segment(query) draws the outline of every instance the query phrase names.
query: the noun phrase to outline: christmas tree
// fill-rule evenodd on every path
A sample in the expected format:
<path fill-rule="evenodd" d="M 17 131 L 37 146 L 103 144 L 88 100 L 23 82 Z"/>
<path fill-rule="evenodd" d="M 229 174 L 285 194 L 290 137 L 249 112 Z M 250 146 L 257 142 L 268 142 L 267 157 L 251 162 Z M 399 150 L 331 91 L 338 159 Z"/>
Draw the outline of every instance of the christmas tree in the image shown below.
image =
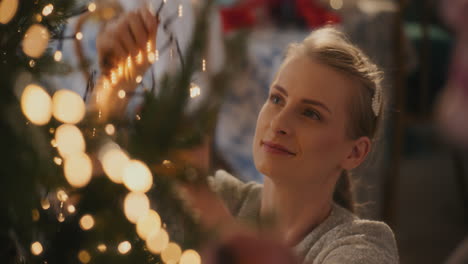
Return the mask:
<path fill-rule="evenodd" d="M 94 78 L 87 62 L 82 59 L 80 69 L 90 76 L 86 96 L 91 97 L 88 107 L 81 96 L 71 90 L 56 90 L 43 84 L 41 77 L 44 73 L 60 75 L 75 70 L 61 61 L 61 51 L 49 48 L 49 40 L 80 41 L 84 35 L 80 31 L 71 36 L 64 36 L 64 26 L 70 17 L 79 16 L 83 19 L 111 20 L 122 11 L 118 5 L 102 2 L 80 6 L 76 1 L 30 1 L 5 0 L 0 3 L 0 63 L 2 87 L 0 91 L 1 167 L 1 193 L 0 258 L 3 263 L 106 263 L 201 263 L 197 251 L 208 237 L 181 200 L 175 188 L 177 182 L 196 184 L 205 180 L 206 172 L 187 164 L 177 156 L 178 151 L 199 144 L 214 127 L 218 108 L 230 77 L 242 61 L 242 40 L 237 36 L 225 42 L 229 61 L 224 70 L 209 76 L 211 89 L 203 89 L 207 93 L 202 104 L 190 112 L 186 111 L 187 104 L 194 92 L 199 93 L 199 87 L 191 82 L 193 75 L 204 61 L 208 25 L 207 16 L 213 1 L 209 1 L 200 8 L 191 44 L 185 57 L 177 50 L 182 66 L 177 74 L 164 77 L 159 85 L 159 93 L 155 94 L 152 89 L 144 90 L 142 109 L 135 120 L 111 114 L 114 104 L 129 95 L 120 87 L 131 82 L 140 83 L 142 77 L 133 75 L 138 64 L 152 64 L 164 49 L 150 42 L 136 57 L 122 58 L 122 62 L 107 73 Z M 164 7 L 165 1 L 152 10 L 156 16 Z M 159 22 L 166 28 L 169 19 Z M 177 39 L 171 39 L 177 45 Z"/>

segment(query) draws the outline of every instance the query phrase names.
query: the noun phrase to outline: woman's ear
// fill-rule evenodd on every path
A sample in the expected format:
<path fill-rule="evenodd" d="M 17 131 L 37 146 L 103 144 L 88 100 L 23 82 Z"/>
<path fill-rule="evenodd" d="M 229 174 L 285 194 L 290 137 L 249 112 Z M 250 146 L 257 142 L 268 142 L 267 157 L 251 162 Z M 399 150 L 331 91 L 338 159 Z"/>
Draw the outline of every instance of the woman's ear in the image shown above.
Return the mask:
<path fill-rule="evenodd" d="M 348 156 L 344 159 L 342 164 L 342 168 L 346 170 L 351 170 L 359 166 L 366 158 L 371 148 L 371 142 L 369 138 L 367 137 L 360 137 L 360 138 L 354 141 L 353 142 L 352 146 L 351 151 Z"/>

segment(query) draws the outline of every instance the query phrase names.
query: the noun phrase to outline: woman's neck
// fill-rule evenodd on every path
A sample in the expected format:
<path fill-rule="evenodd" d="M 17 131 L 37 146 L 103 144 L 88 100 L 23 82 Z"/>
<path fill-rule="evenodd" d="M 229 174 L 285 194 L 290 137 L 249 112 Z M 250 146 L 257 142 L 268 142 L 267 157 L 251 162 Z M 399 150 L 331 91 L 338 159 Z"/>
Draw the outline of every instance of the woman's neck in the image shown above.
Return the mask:
<path fill-rule="evenodd" d="M 273 215 L 281 233 L 282 238 L 288 245 L 293 246 L 300 242 L 306 235 L 327 218 L 331 211 L 332 207 L 332 196 L 334 188 L 334 183 L 330 186 L 311 185 L 305 186 L 294 186 L 282 184 L 276 184 L 266 176 L 262 193 L 261 216 L 265 217 Z"/>

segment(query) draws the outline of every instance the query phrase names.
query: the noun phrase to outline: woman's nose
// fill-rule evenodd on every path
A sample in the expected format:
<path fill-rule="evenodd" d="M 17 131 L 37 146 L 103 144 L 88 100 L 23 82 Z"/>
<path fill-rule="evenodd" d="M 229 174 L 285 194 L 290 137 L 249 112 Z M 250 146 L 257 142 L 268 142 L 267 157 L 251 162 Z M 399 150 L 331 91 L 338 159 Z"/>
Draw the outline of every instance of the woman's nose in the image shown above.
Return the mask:
<path fill-rule="evenodd" d="M 288 118 L 286 111 L 283 109 L 274 116 L 271 120 L 270 126 L 273 131 L 276 134 L 285 135 L 289 135 L 293 132 L 292 131 L 290 124 L 290 118 Z"/>

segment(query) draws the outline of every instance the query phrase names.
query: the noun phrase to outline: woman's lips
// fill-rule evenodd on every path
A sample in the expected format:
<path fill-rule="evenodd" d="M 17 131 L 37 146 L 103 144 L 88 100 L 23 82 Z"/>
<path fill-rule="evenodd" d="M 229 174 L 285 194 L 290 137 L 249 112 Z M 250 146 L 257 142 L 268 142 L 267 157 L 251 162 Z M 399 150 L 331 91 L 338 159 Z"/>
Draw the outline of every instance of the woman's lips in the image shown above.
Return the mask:
<path fill-rule="evenodd" d="M 285 147 L 281 145 L 266 141 L 261 141 L 261 145 L 265 151 L 270 153 L 286 155 L 295 156 L 296 154 Z"/>

